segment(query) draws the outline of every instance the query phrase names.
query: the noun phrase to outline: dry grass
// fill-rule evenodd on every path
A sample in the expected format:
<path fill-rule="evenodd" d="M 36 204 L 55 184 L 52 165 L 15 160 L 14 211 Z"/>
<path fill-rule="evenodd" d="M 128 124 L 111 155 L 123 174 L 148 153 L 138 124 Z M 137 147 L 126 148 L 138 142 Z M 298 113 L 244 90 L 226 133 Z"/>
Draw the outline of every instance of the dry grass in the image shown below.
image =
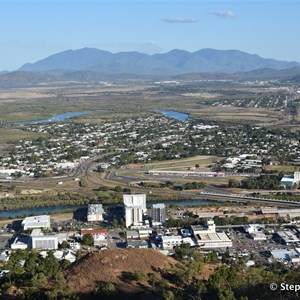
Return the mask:
<path fill-rule="evenodd" d="M 7 143 L 22 140 L 27 139 L 31 139 L 42 136 L 46 136 L 46 134 L 38 133 L 40 134 L 28 132 L 20 129 L 9 128 L 5 127 L 0 127 L 0 143 Z"/>
<path fill-rule="evenodd" d="M 223 121 L 239 121 L 239 120 L 243 121 L 264 122 L 278 121 L 282 116 L 282 112 L 269 109 L 270 110 L 259 108 L 243 108 L 228 106 L 223 106 L 221 107 L 202 107 L 197 110 L 195 108 L 191 113 L 191 117 L 197 119 L 207 119 Z"/>
<path fill-rule="evenodd" d="M 77 263 L 72 265 L 66 272 L 67 285 L 71 287 L 75 293 L 85 293 L 92 292 L 97 284 L 100 282 L 110 282 L 120 286 L 124 283 L 124 274 L 131 274 L 136 271 L 143 271 L 146 273 L 152 273 L 156 270 L 162 269 L 176 264 L 175 260 L 169 257 L 167 257 L 152 249 L 125 249 L 123 250 L 104 250 L 98 253 L 94 253 L 85 257 Z M 132 283 L 127 282 L 127 289 L 133 288 Z"/>

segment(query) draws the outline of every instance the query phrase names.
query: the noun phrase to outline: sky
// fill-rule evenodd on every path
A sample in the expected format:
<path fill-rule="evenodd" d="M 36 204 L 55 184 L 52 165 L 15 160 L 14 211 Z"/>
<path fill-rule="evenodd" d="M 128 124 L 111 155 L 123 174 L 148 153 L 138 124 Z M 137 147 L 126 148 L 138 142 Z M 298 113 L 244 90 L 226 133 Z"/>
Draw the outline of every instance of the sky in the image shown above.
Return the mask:
<path fill-rule="evenodd" d="M 291 61 L 300 61 L 299 17 L 300 9 L 300 0 L 294 0 L 137 0 L 133 1 L 121 0 L 54 0 L 50 1 L 42 0 L 29 1 L 25 0 L 0 0 L 0 70 L 15 70 L 25 63 L 37 61 L 55 53 L 70 49 L 79 49 L 85 47 L 91 47 L 110 51 L 114 53 L 125 51 L 137 51 L 150 54 L 163 52 L 167 52 L 173 49 L 181 49 L 193 52 L 203 48 L 226 49 L 235 49 L 269 58 Z"/>

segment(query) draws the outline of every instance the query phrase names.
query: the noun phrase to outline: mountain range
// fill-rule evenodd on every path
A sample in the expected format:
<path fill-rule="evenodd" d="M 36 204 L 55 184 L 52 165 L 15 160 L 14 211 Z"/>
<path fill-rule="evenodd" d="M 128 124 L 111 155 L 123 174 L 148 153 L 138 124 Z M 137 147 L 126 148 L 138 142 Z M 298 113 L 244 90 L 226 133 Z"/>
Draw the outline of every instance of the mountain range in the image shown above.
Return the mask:
<path fill-rule="evenodd" d="M 58 53 L 33 63 L 28 63 L 22 66 L 18 71 L 43 72 L 54 72 L 64 73 L 72 71 L 91 71 L 108 74 L 119 74 L 123 73 L 141 75 L 176 75 L 189 73 L 220 72 L 225 73 L 246 72 L 261 69 L 270 69 L 279 70 L 300 67 L 299 63 L 294 61 L 289 62 L 263 58 L 255 54 L 250 54 L 236 50 L 226 50 L 204 49 L 195 52 L 191 52 L 176 49 L 166 53 L 150 55 L 137 52 L 122 52 L 114 54 L 107 51 L 91 48 L 85 48 L 77 50 L 69 50 Z"/>
<path fill-rule="evenodd" d="M 130 79 L 153 80 L 246 80 L 275 80 L 288 81 L 296 84 L 300 83 L 300 64 L 296 62 L 288 62 L 262 58 L 258 56 L 235 50 L 225 50 L 203 49 L 192 53 L 182 50 L 173 50 L 167 53 L 150 55 L 136 52 L 124 52 L 113 54 L 107 51 L 89 48 L 84 48 L 77 50 L 68 50 L 50 56 L 34 63 L 27 63 L 17 70 L 13 72 L 4 71 L 0 72 L 0 88 L 24 87 L 45 85 L 49 86 L 71 84 L 75 82 L 83 83 L 87 82 L 92 83 L 109 80 L 126 80 Z"/>

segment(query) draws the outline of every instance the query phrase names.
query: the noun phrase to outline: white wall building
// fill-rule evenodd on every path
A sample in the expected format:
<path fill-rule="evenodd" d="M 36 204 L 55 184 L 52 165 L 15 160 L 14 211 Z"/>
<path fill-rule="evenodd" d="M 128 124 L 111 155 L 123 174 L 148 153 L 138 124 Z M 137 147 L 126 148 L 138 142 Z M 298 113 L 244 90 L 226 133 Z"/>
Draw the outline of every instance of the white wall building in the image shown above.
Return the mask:
<path fill-rule="evenodd" d="M 172 235 L 170 236 L 162 236 L 162 248 L 165 249 L 173 249 L 173 247 L 177 246 L 182 244 L 183 240 L 181 236 Z"/>
<path fill-rule="evenodd" d="M 133 194 L 129 195 L 123 195 L 123 202 L 126 207 L 129 207 L 138 206 L 142 207 L 143 213 L 145 214 L 147 213 L 146 202 L 146 194 Z"/>
<path fill-rule="evenodd" d="M 125 219 L 126 227 L 142 227 L 143 225 L 143 214 L 147 214 L 146 201 L 146 195 L 144 194 L 138 194 L 136 195 L 123 195 L 123 200 L 125 207 Z"/>
<path fill-rule="evenodd" d="M 215 233 L 216 230 L 214 221 L 212 220 L 208 220 L 207 223 L 207 227 L 204 227 L 200 225 L 192 225 L 191 228 L 194 235 L 200 234 L 211 233 Z"/>
<path fill-rule="evenodd" d="M 50 227 L 50 216 L 46 215 L 42 215 L 38 216 L 26 217 L 22 222 L 23 229 L 25 230 L 39 228 L 49 229 Z"/>
<path fill-rule="evenodd" d="M 260 232 L 264 229 L 264 225 L 256 224 L 247 224 L 243 226 L 243 228 L 245 232 L 250 234 Z"/>
<path fill-rule="evenodd" d="M 30 238 L 27 236 L 17 236 L 14 241 L 11 245 L 11 249 L 18 250 L 24 250 L 28 248 L 29 248 L 30 242 Z"/>
<path fill-rule="evenodd" d="M 52 250 L 57 249 L 58 249 L 58 239 L 57 235 L 53 234 L 52 235 L 48 234 L 49 235 L 44 235 L 42 231 L 39 229 L 34 229 L 31 234 L 32 244 L 32 249 Z"/>
<path fill-rule="evenodd" d="M 143 225 L 143 210 L 141 206 L 139 206 L 127 207 L 126 205 L 125 210 L 125 219 L 126 227 L 142 227 Z"/>
<path fill-rule="evenodd" d="M 191 226 L 193 233 L 198 245 L 202 248 L 206 249 L 215 248 L 223 248 L 232 247 L 232 242 L 228 236 L 223 232 L 216 232 L 216 228 L 213 220 L 208 220 L 207 223 L 207 228 L 203 228 L 202 226 Z"/>

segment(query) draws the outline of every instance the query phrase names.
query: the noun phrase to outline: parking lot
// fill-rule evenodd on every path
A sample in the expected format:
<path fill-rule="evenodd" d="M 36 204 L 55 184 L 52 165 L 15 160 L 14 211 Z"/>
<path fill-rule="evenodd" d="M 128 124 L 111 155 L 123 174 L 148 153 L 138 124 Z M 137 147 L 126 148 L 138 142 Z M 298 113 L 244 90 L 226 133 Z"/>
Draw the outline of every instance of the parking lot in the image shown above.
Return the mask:
<path fill-rule="evenodd" d="M 12 238 L 13 234 L 11 233 L 4 233 L 0 235 L 0 250 L 4 249 L 7 245 L 8 247 L 9 240 Z"/>
<path fill-rule="evenodd" d="M 267 235 L 266 241 L 260 240 L 254 240 L 249 237 L 248 234 L 241 231 L 237 229 L 230 229 L 226 231 L 233 243 L 233 252 L 238 254 L 241 257 L 248 257 L 253 255 L 263 263 L 268 263 L 268 255 L 266 255 L 267 252 L 276 249 L 285 249 L 289 247 L 279 243 L 277 243 L 272 239 L 272 235 Z"/>

